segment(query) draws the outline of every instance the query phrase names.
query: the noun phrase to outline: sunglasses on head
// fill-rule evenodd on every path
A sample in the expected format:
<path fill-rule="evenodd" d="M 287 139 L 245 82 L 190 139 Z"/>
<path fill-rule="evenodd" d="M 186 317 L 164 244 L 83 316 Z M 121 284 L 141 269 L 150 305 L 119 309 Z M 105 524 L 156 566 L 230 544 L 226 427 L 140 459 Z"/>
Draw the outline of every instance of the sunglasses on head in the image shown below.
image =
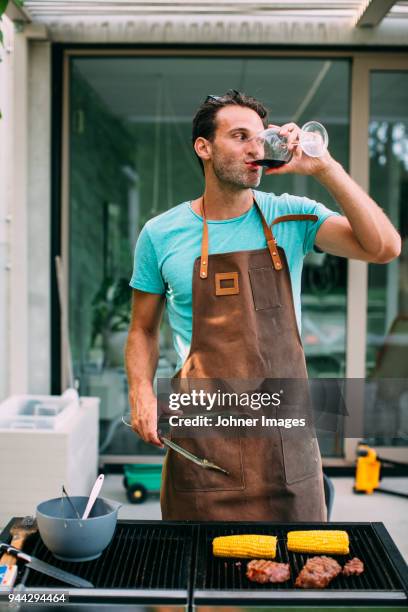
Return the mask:
<path fill-rule="evenodd" d="M 234 89 L 231 89 L 230 92 L 232 92 L 233 96 L 229 94 L 223 95 L 225 96 L 207 95 L 207 97 L 205 99 L 205 103 L 207 103 L 209 101 L 219 101 L 227 97 L 233 97 L 238 96 L 240 95 L 238 91 Z"/>

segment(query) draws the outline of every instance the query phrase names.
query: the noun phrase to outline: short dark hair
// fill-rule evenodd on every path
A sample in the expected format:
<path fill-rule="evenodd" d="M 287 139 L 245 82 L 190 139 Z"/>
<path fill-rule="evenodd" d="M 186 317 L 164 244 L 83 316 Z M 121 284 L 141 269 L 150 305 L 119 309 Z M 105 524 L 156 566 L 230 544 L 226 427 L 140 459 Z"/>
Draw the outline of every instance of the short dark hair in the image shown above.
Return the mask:
<path fill-rule="evenodd" d="M 221 96 L 215 96 L 209 95 L 198 109 L 194 117 L 192 127 L 192 139 L 193 147 L 197 137 L 202 137 L 212 141 L 216 130 L 216 116 L 219 110 L 224 107 L 230 105 L 235 105 L 249 108 L 255 111 L 262 120 L 265 128 L 267 124 L 268 109 L 259 101 L 253 97 L 231 89 Z M 204 166 L 200 157 L 196 154 L 202 170 L 204 174 Z"/>

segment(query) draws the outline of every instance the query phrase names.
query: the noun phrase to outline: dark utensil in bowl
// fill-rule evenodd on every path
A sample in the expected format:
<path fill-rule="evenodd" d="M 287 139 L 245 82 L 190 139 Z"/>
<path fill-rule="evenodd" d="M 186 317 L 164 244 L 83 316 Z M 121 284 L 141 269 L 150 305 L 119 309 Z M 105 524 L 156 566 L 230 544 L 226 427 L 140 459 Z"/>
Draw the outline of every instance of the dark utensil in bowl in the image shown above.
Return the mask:
<path fill-rule="evenodd" d="M 122 504 L 103 498 L 97 498 L 88 519 L 77 518 L 76 513 L 81 517 L 88 501 L 88 496 L 72 496 L 71 499 L 74 510 L 65 498 L 55 498 L 42 502 L 37 506 L 36 515 L 39 532 L 44 543 L 56 558 L 67 561 L 86 561 L 98 558 L 111 541 L 116 527 L 118 510 Z"/>

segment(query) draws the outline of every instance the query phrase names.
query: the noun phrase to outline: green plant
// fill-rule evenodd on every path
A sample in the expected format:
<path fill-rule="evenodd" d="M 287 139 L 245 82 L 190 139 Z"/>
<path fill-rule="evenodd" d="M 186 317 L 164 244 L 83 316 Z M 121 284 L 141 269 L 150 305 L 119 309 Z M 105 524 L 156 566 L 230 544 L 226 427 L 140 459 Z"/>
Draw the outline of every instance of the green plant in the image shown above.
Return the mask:
<path fill-rule="evenodd" d="M 1 25 L 2 17 L 6 10 L 9 0 L 0 0 L 0 44 L 3 45 L 3 33 L 1 29 Z M 22 7 L 24 3 L 24 0 L 13 0 L 14 4 L 20 7 Z"/>
<path fill-rule="evenodd" d="M 2 20 L 2 16 L 7 8 L 8 0 L 0 0 L 0 24 Z M 2 46 L 3 44 L 3 33 L 0 26 L 0 42 Z"/>
<path fill-rule="evenodd" d="M 123 277 L 115 280 L 110 277 L 106 277 L 92 300 L 93 313 L 92 324 L 91 347 L 99 335 L 104 336 L 112 332 L 123 331 L 128 328 L 130 321 L 131 299 L 131 291 L 128 283 L 128 279 Z"/>
<path fill-rule="evenodd" d="M 2 29 L 2 17 L 4 14 L 6 10 L 9 0 L 0 0 L 0 44 L 3 48 L 4 46 L 4 37 Z M 13 0 L 14 4 L 20 7 L 22 7 L 24 3 L 24 0 Z M 0 119 L 2 118 L 2 114 L 0 109 Z M 0 56 L 0 62 L 2 61 L 1 54 Z"/>

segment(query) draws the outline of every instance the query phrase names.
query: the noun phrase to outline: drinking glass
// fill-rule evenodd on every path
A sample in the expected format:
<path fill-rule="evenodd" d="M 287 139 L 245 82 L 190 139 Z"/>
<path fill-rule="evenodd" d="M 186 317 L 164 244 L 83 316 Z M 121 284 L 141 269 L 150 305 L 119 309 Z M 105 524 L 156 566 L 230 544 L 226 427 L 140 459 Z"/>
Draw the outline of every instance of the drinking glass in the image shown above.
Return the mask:
<path fill-rule="evenodd" d="M 288 143 L 287 138 L 279 135 L 280 128 L 269 128 L 259 133 L 256 137 L 259 142 L 263 144 L 264 152 L 264 157 L 254 161 L 254 164 L 264 166 L 270 168 L 277 168 L 287 163 L 292 159 L 293 153 L 288 148 Z M 309 121 L 302 126 L 298 141 L 293 144 L 300 146 L 303 152 L 310 157 L 319 157 L 323 156 L 328 146 L 328 135 L 327 131 L 323 125 L 316 121 Z"/>

